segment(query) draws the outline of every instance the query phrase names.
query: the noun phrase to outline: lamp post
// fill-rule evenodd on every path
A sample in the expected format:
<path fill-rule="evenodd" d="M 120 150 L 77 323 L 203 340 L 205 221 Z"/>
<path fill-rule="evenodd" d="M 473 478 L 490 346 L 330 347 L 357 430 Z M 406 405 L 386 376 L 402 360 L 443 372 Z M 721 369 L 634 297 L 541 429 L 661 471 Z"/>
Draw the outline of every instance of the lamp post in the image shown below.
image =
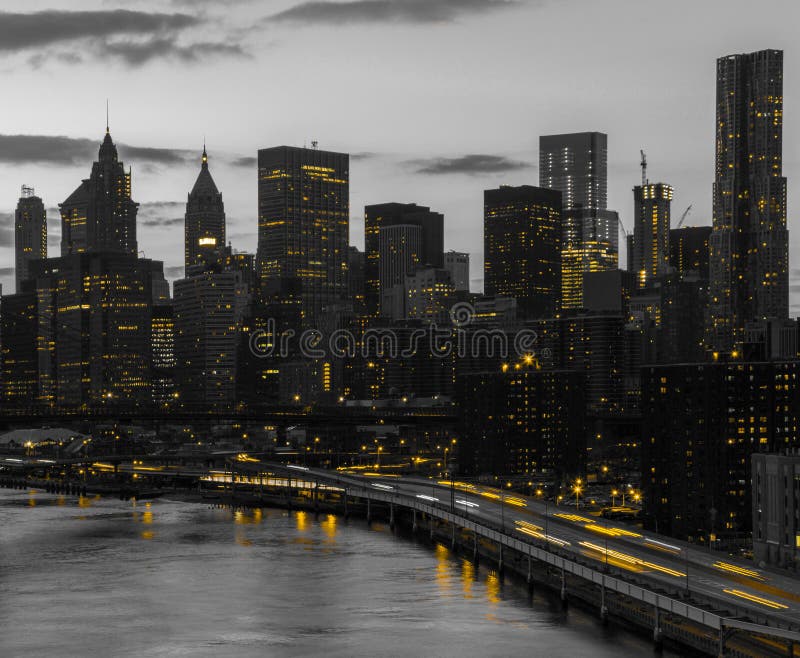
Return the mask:
<path fill-rule="evenodd" d="M 615 502 L 616 498 L 619 493 L 616 489 L 612 489 L 611 493 L 612 499 L 612 507 L 616 507 Z"/>

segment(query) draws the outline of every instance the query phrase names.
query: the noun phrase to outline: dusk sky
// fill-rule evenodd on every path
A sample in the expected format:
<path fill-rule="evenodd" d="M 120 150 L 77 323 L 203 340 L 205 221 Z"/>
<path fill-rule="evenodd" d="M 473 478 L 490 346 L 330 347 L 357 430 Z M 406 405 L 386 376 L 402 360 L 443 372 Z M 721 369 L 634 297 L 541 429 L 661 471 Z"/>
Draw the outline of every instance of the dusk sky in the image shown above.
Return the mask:
<path fill-rule="evenodd" d="M 482 290 L 482 191 L 500 184 L 538 184 L 538 137 L 542 134 L 584 131 L 607 132 L 609 149 L 609 207 L 618 210 L 627 229 L 632 228 L 632 187 L 640 181 L 639 148 L 647 151 L 649 179 L 674 185 L 673 222 L 692 203 L 686 225 L 710 224 L 714 147 L 715 58 L 765 48 L 785 49 L 784 175 L 788 177 L 792 278 L 792 315 L 800 314 L 800 224 L 795 218 L 795 190 L 800 182 L 797 27 L 800 5 L 786 1 L 680 0 L 659 3 L 630 0 L 362 0 L 343 2 L 187 0 L 3 1 L 0 13 L 0 280 L 6 293 L 13 291 L 13 212 L 22 184 L 33 185 L 48 207 L 50 255 L 58 255 L 61 227 L 56 207 L 88 176 L 105 130 L 106 98 L 110 105 L 110 131 L 133 175 L 133 198 L 141 204 L 138 225 L 139 248 L 149 257 L 164 260 L 168 278 L 180 278 L 183 270 L 183 216 L 186 196 L 197 175 L 204 136 L 208 145 L 211 170 L 225 201 L 229 239 L 236 250 L 256 251 L 256 149 L 283 144 L 302 146 L 318 140 L 320 148 L 351 153 L 351 243 L 363 248 L 363 205 L 391 201 L 424 203 L 445 214 L 446 248 L 471 252 L 473 289 Z"/>

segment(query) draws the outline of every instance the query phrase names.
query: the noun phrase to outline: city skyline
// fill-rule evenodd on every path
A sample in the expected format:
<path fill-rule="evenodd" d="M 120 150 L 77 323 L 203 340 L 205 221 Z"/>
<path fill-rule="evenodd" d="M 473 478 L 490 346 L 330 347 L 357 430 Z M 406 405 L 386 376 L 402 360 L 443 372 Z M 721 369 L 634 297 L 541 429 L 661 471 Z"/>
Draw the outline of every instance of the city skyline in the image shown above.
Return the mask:
<path fill-rule="evenodd" d="M 60 239 L 54 207 L 69 194 L 91 160 L 105 120 L 105 98 L 110 97 L 112 133 L 125 163 L 133 167 L 136 201 L 140 202 L 139 242 L 148 257 L 164 260 L 169 279 L 182 276 L 180 231 L 186 194 L 196 176 L 196 164 L 205 134 L 217 184 L 226 201 L 230 239 L 235 249 L 255 251 L 257 227 L 256 150 L 279 144 L 308 144 L 318 138 L 321 148 L 351 153 L 350 243 L 363 248 L 363 205 L 390 201 L 423 203 L 445 214 L 445 248 L 472 253 L 472 289 L 481 290 L 482 192 L 499 184 L 537 184 L 538 137 L 543 134 L 589 130 L 604 131 L 609 137 L 609 207 L 616 209 L 630 231 L 634 214 L 629 192 L 638 179 L 638 148 L 647 151 L 652 179 L 667 180 L 675 187 L 674 214 L 693 204 L 686 226 L 711 224 L 715 59 L 726 54 L 790 46 L 790 40 L 760 18 L 729 25 L 726 34 L 690 38 L 698 26 L 690 20 L 680 28 L 685 40 L 676 46 L 669 27 L 677 17 L 659 12 L 665 34 L 649 34 L 649 48 L 635 49 L 637 37 L 625 47 L 640 54 L 611 71 L 604 65 L 621 55 L 614 46 L 578 69 L 572 55 L 553 61 L 545 76 L 535 64 L 549 54 L 546 34 L 529 44 L 510 46 L 497 35 L 511 33 L 528 18 L 554 28 L 597 11 L 596 24 L 611 29 L 610 21 L 623 8 L 633 25 L 656 12 L 627 3 L 610 3 L 601 9 L 575 2 L 565 7 L 534 3 L 445 2 L 438 15 L 423 12 L 417 3 L 376 3 L 397 9 L 386 17 L 358 14 L 354 6 L 339 7 L 330 15 L 306 16 L 307 25 L 296 24 L 298 3 L 286 2 L 265 11 L 259 25 L 277 40 L 265 50 L 250 31 L 237 42 L 243 54 L 226 53 L 178 27 L 129 27 L 82 36 L 53 38 L 57 54 L 45 48 L 37 62 L 28 62 L 32 53 L 18 38 L 8 42 L 6 61 L 27 64 L 27 70 L 5 69 L 7 83 L 33 94 L 57 92 L 62 84 L 76 84 L 63 54 L 90 39 L 93 45 L 84 49 L 82 72 L 93 69 L 98 43 L 145 43 L 149 31 L 172 31 L 206 45 L 189 54 L 142 46 L 142 59 L 112 55 L 107 66 L 108 82 L 89 92 L 82 104 L 60 104 L 58 130 L 51 111 L 43 113 L 34 104 L 24 111 L 10 109 L 0 142 L 0 214 L 12 213 L 22 184 L 32 185 L 48 209 L 51 250 Z M 337 63 L 344 58 L 345 101 L 322 116 L 292 79 L 282 80 L 291 92 L 286 108 L 272 104 L 256 118 L 261 93 L 246 87 L 242 76 L 268 73 L 270 82 L 280 82 L 271 70 L 292 52 L 292 36 Z M 376 92 L 405 79 L 426 51 L 404 54 L 389 48 L 376 62 L 377 70 L 391 69 L 393 76 L 379 78 L 360 58 L 381 33 L 416 43 L 436 32 L 441 45 L 453 45 L 453 55 L 437 55 L 434 74 L 402 96 L 404 111 L 390 111 Z M 792 71 L 799 67 L 789 48 L 785 59 L 787 107 L 784 171 L 789 183 L 789 230 L 794 241 L 791 198 L 798 158 L 793 150 Z M 498 110 L 489 93 L 522 78 L 541 92 L 520 94 L 520 101 Z M 190 103 L 189 87 L 200 78 L 220 80 L 220 90 L 252 102 L 230 104 L 210 93 Z M 147 84 L 175 84 L 177 75 L 183 82 L 154 107 L 135 101 Z M 589 112 L 576 103 L 575 91 L 561 80 L 568 72 L 570 79 L 603 94 Z M 151 16 L 178 15 L 186 8 L 179 4 L 140 3 L 134 13 Z M 224 6 L 224 30 L 241 23 L 243 14 L 254 7 Z M 485 44 L 473 55 L 462 46 L 478 29 L 486 32 Z M 114 3 L 83 3 L 95 19 L 115 10 Z M 0 252 L 11 264 L 13 233 L 5 231 Z M 65 16 L 51 12 L 42 23 L 42 40 L 50 33 L 48 26 Z M 13 274 L 8 267 L 1 271 L 5 292 L 13 289 Z M 470 81 L 457 68 L 459 55 L 472 65 Z M 200 15 L 191 29 L 201 34 L 209 19 Z M 328 76 L 314 71 L 313 80 L 329 90 Z M 290 69 L 301 79 L 308 65 L 299 63 Z M 429 95 L 430 103 L 412 103 L 416 95 Z M 699 18 L 714 5 L 686 13 Z M 51 140 L 46 135 L 65 134 L 68 140 Z M 28 16 L 51 7 L 39 3 Z M 230 81 L 224 78 L 229 69 L 238 72 Z M 381 120 L 364 123 L 380 113 Z"/>

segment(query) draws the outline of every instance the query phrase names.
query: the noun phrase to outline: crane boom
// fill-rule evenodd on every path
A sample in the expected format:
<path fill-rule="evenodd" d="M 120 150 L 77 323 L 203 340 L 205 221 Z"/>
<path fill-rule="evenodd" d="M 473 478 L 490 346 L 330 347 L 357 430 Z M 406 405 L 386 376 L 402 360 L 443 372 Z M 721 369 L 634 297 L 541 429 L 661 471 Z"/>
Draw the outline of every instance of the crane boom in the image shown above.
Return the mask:
<path fill-rule="evenodd" d="M 681 228 L 685 220 L 692 208 L 692 204 L 690 204 L 683 213 L 678 223 L 677 228 Z"/>

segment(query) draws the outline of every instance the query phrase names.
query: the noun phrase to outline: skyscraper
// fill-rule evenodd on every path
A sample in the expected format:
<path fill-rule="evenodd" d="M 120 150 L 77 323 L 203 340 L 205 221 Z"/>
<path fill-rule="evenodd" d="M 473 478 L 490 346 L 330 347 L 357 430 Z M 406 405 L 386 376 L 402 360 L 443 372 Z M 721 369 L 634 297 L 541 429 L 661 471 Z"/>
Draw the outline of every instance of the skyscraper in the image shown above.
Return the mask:
<path fill-rule="evenodd" d="M 174 282 L 174 349 L 176 386 L 181 404 L 192 406 L 210 405 L 223 408 L 231 406 L 235 403 L 238 350 L 240 341 L 239 329 L 248 303 L 248 289 L 241 271 L 214 271 L 208 270 Z"/>
<path fill-rule="evenodd" d="M 81 184 L 60 206 L 62 226 L 61 256 L 90 251 L 119 252 L 137 255 L 136 220 L 139 205 L 131 199 L 131 172 L 125 172 L 107 127 L 104 140 L 99 150 L 98 160 L 94 162 L 89 179 L 83 179 Z"/>
<path fill-rule="evenodd" d="M 276 294 L 300 299 L 304 324 L 314 323 L 326 306 L 344 301 L 347 296 L 347 280 L 349 225 L 349 155 L 315 149 L 281 146 L 258 150 L 258 201 L 259 223 L 257 269 L 262 295 L 268 296 Z"/>
<path fill-rule="evenodd" d="M 702 279 L 708 279 L 709 273 L 709 241 L 712 230 L 711 226 L 698 226 L 670 229 L 669 250 L 669 264 L 678 274 L 683 275 L 690 271 L 696 271 Z"/>
<path fill-rule="evenodd" d="M 560 191 L 562 195 L 561 244 L 561 309 L 579 309 L 583 307 L 583 274 L 589 272 L 599 272 L 616 269 L 619 261 L 618 214 L 607 209 L 607 136 L 599 131 L 540 136 L 540 186 Z"/>
<path fill-rule="evenodd" d="M 752 53 L 728 56 L 717 59 L 716 130 L 715 180 L 713 190 L 713 228 L 710 240 L 710 306 L 707 343 L 714 351 L 723 352 L 735 349 L 741 343 L 745 322 L 771 317 L 783 319 L 788 316 L 788 232 L 786 226 L 786 181 L 782 173 L 783 73 L 783 51 L 764 50 Z"/>
<path fill-rule="evenodd" d="M 15 213 L 15 264 L 16 292 L 21 292 L 21 283 L 29 277 L 29 261 L 47 258 L 47 224 L 46 213 L 42 199 L 34 194 L 34 188 L 23 185 L 21 195 Z"/>
<path fill-rule="evenodd" d="M 607 135 L 599 132 L 576 133 L 540 136 L 539 143 L 540 186 L 561 192 L 563 207 L 569 209 L 578 207 L 605 210 L 607 206 Z"/>
<path fill-rule="evenodd" d="M 419 226 L 403 224 L 381 226 L 379 233 L 380 274 L 379 278 L 381 294 L 381 316 L 395 320 L 405 318 L 406 277 L 414 274 L 420 265 L 423 239 L 423 231 Z"/>
<path fill-rule="evenodd" d="M 517 299 L 519 313 L 523 320 L 551 316 L 556 312 L 560 290 L 560 253 L 561 195 L 558 191 L 531 186 L 503 187 L 484 191 L 484 265 L 485 293 L 490 296 L 513 297 Z"/>
<path fill-rule="evenodd" d="M 642 185 L 633 187 L 635 217 L 634 221 L 632 270 L 636 278 L 637 288 L 644 288 L 655 279 L 666 273 L 669 256 L 670 211 L 673 188 L 669 185 L 658 183 L 651 184 L 644 180 Z"/>
<path fill-rule="evenodd" d="M 443 267 L 444 218 L 441 213 L 432 212 L 430 208 L 412 203 L 401 203 L 391 202 L 365 206 L 365 297 L 366 311 L 369 316 L 375 317 L 379 314 L 382 296 L 380 277 L 381 273 L 380 256 L 380 232 L 382 227 L 402 224 L 420 227 L 422 243 L 418 263 L 423 266 Z"/>
<path fill-rule="evenodd" d="M 223 201 L 209 170 L 207 153 L 204 145 L 201 161 L 201 169 L 187 200 L 185 218 L 185 269 L 200 265 L 208 260 L 210 254 L 225 247 L 225 214 Z"/>

